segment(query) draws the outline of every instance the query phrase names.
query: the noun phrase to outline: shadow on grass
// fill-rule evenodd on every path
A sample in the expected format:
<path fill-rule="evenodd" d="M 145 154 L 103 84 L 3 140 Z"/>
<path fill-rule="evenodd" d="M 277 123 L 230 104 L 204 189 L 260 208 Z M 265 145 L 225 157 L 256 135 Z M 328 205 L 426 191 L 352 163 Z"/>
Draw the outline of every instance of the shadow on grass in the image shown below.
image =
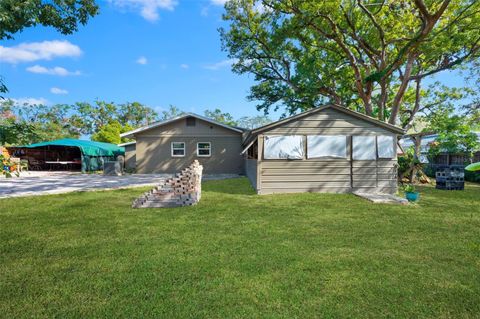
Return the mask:
<path fill-rule="evenodd" d="M 207 192 L 221 193 L 237 195 L 257 195 L 249 181 L 246 177 L 241 177 L 239 178 L 235 178 L 220 180 L 215 180 L 205 181 L 202 185 L 202 191 Z"/>

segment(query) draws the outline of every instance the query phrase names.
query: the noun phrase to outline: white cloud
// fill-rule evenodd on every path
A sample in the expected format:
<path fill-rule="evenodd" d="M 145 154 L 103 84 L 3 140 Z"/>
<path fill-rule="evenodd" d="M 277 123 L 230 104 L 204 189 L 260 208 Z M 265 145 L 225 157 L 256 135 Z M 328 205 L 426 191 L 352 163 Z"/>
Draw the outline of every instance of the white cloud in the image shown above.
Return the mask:
<path fill-rule="evenodd" d="M 205 65 L 204 68 L 210 70 L 218 70 L 225 67 L 229 67 L 230 66 L 238 61 L 237 59 L 229 59 L 225 60 L 212 64 Z"/>
<path fill-rule="evenodd" d="M 9 99 L 13 101 L 15 106 L 34 105 L 48 105 L 49 103 L 49 101 L 44 98 L 39 98 L 26 97 L 22 98 L 15 98 Z"/>
<path fill-rule="evenodd" d="M 183 69 L 188 69 L 189 67 L 189 65 L 187 64 L 182 64 L 179 66 Z"/>
<path fill-rule="evenodd" d="M 152 22 L 157 21 L 159 18 L 158 10 L 168 10 L 172 11 L 177 4 L 177 0 L 109 0 L 109 2 L 120 8 L 123 8 L 136 11 L 140 11 L 140 15 L 145 19 Z"/>
<path fill-rule="evenodd" d="M 146 65 L 148 62 L 147 58 L 143 56 L 139 57 L 136 61 L 136 63 L 143 65 Z"/>
<path fill-rule="evenodd" d="M 200 12 L 201 16 L 207 17 L 209 14 L 209 7 L 207 6 L 204 7 L 203 6 Z"/>
<path fill-rule="evenodd" d="M 217 5 L 221 6 L 225 5 L 225 3 L 229 0 L 211 0 L 211 2 L 213 5 Z"/>
<path fill-rule="evenodd" d="M 35 65 L 30 67 L 26 68 L 27 71 L 33 73 L 41 74 L 45 74 L 61 76 L 76 76 L 81 75 L 81 72 L 77 70 L 75 71 L 70 71 L 62 67 L 58 67 L 58 66 L 51 68 L 47 68 L 39 65 Z"/>
<path fill-rule="evenodd" d="M 50 90 L 51 93 L 61 95 L 68 94 L 68 91 L 67 90 L 56 87 L 52 87 Z"/>
<path fill-rule="evenodd" d="M 57 57 L 76 57 L 81 55 L 82 53 L 81 49 L 77 46 L 65 40 L 63 41 L 56 40 L 50 41 L 24 43 L 10 47 L 0 46 L 0 62 L 12 63 L 13 64 L 24 62 L 31 62 L 39 60 L 50 60 Z"/>

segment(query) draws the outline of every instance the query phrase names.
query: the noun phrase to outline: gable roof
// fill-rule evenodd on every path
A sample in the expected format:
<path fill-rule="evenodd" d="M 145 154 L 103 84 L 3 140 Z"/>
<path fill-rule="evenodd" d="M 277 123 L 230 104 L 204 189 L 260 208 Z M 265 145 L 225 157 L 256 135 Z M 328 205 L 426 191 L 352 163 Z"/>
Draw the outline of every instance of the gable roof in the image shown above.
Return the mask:
<path fill-rule="evenodd" d="M 394 133 L 403 135 L 406 131 L 401 128 L 396 126 L 379 120 L 361 113 L 357 112 L 335 104 L 327 104 L 301 113 L 266 125 L 255 129 L 250 131 L 246 137 L 244 141 L 244 145 L 249 144 L 253 138 L 262 133 L 287 123 L 310 115 L 324 110 L 330 108 L 339 111 L 356 118 L 364 121 L 369 122 L 375 125 L 383 128 Z"/>
<path fill-rule="evenodd" d="M 174 118 L 163 121 L 156 122 L 152 124 L 143 127 L 127 132 L 120 134 L 120 137 L 124 137 L 131 138 L 137 133 L 145 131 L 162 126 L 188 117 L 193 117 L 215 125 L 240 133 L 244 133 L 244 130 L 240 128 L 231 126 L 214 120 L 194 113 L 185 113 L 185 114 L 178 116 Z"/>

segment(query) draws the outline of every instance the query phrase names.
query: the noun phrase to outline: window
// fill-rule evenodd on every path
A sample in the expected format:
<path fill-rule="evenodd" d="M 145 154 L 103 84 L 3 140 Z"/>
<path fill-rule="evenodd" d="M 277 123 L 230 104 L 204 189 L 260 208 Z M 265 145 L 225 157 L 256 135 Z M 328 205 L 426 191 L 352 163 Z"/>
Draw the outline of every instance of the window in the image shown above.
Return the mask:
<path fill-rule="evenodd" d="M 381 158 L 394 158 L 395 156 L 394 144 L 394 140 L 393 136 L 377 136 L 378 157 Z"/>
<path fill-rule="evenodd" d="M 304 159 L 304 147 L 303 136 L 297 135 L 291 136 L 265 136 L 264 143 L 264 159 Z"/>
<path fill-rule="evenodd" d="M 193 117 L 187 117 L 186 120 L 186 126 L 195 126 L 196 124 L 196 119 Z"/>
<path fill-rule="evenodd" d="M 353 160 L 374 160 L 376 159 L 375 136 L 353 136 Z"/>
<path fill-rule="evenodd" d="M 172 142 L 171 145 L 171 156 L 174 157 L 184 157 L 185 155 L 185 143 L 183 142 Z"/>
<path fill-rule="evenodd" d="M 202 157 L 210 157 L 211 155 L 211 143 L 209 142 L 201 142 L 197 143 L 197 156 Z"/>
<path fill-rule="evenodd" d="M 347 136 L 332 136 L 314 135 L 312 136 L 307 136 L 307 158 L 335 157 L 338 158 L 347 158 Z"/>

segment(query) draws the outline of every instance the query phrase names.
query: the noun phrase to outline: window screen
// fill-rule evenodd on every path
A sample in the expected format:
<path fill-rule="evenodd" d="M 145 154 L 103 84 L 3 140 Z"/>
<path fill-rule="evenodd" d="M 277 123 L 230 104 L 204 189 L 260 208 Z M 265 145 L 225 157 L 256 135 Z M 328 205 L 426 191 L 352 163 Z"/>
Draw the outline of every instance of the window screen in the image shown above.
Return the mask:
<path fill-rule="evenodd" d="M 375 136 L 353 136 L 353 160 L 375 160 L 376 158 L 375 140 Z"/>
<path fill-rule="evenodd" d="M 377 136 L 378 157 L 381 158 L 393 158 L 395 157 L 394 148 L 394 140 L 393 136 Z"/>
<path fill-rule="evenodd" d="M 294 135 L 292 136 L 265 136 L 264 143 L 264 159 L 303 159 L 304 155 L 304 151 L 303 136 Z"/>
<path fill-rule="evenodd" d="M 197 143 L 197 156 L 203 157 L 207 157 L 211 156 L 211 143 L 209 142 L 201 142 Z"/>
<path fill-rule="evenodd" d="M 171 145 L 171 156 L 174 157 L 181 157 L 185 156 L 185 143 L 183 142 L 172 142 Z"/>
<path fill-rule="evenodd" d="M 333 157 L 342 158 L 346 158 L 347 154 L 346 136 L 332 136 L 315 135 L 311 136 L 307 136 L 307 158 Z"/>

